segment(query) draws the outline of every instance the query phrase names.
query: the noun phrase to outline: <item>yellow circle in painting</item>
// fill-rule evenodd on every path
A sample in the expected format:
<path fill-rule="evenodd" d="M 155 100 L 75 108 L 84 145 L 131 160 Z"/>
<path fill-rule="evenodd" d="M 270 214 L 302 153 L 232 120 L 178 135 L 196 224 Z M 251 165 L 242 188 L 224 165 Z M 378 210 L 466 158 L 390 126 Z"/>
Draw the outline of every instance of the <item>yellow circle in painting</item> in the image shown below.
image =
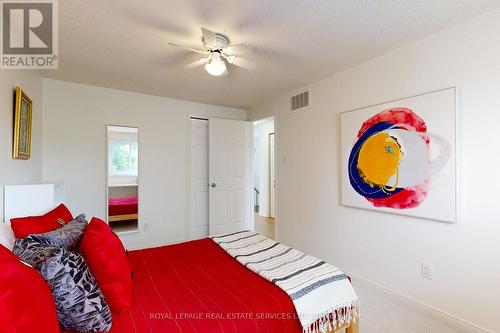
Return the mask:
<path fill-rule="evenodd" d="M 399 163 L 402 157 L 402 153 L 399 144 L 395 138 L 384 132 L 380 132 L 370 137 L 365 141 L 360 149 L 358 159 L 358 169 L 363 180 L 372 187 L 377 186 L 385 187 L 393 175 L 396 175 L 396 181 L 391 188 L 385 190 L 395 190 L 397 187 L 397 180 Z"/>

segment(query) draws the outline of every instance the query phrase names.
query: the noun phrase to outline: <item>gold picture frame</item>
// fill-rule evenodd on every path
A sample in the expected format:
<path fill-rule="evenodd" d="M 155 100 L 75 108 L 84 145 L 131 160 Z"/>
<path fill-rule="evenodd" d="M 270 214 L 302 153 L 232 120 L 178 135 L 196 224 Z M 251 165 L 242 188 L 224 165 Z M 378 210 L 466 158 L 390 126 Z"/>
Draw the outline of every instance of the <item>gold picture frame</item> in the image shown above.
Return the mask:
<path fill-rule="evenodd" d="M 22 159 L 26 160 L 30 158 L 31 150 L 31 141 L 32 119 L 32 101 L 29 97 L 20 87 L 16 87 L 15 92 L 14 117 L 13 155 L 13 159 Z"/>

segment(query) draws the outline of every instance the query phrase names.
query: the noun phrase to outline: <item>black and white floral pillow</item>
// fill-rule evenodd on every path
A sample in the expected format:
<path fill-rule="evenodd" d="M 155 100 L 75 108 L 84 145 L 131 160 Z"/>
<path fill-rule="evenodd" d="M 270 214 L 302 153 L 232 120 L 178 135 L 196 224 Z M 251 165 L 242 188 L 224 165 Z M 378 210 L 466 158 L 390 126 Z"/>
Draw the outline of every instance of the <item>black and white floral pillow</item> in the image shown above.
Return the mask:
<path fill-rule="evenodd" d="M 41 243 L 46 245 L 50 245 L 64 248 L 64 249 L 72 251 L 77 251 L 79 244 L 79 242 L 88 224 L 84 214 L 81 214 L 71 221 L 66 224 L 60 228 L 50 232 L 39 234 L 33 234 L 26 237 L 30 240 Z"/>
<path fill-rule="evenodd" d="M 56 246 L 43 244 L 30 239 L 17 239 L 13 252 L 22 259 L 36 268 L 42 275 L 49 285 L 55 301 L 59 321 L 62 328 L 66 330 L 74 330 L 80 332 L 108 332 L 111 328 L 112 324 L 111 311 L 95 279 L 91 274 L 85 261 L 81 255 Z"/>

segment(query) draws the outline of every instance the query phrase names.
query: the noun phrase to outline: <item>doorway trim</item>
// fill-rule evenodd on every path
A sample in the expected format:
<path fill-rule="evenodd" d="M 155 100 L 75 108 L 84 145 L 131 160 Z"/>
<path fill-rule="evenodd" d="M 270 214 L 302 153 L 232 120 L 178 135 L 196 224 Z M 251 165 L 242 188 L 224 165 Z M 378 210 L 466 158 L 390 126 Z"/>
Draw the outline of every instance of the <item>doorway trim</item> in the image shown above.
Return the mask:
<path fill-rule="evenodd" d="M 273 217 L 273 198 L 274 200 L 274 208 L 276 208 L 276 159 L 275 152 L 276 145 L 275 138 L 276 140 L 275 132 L 273 132 L 268 134 L 269 146 L 269 203 L 269 217 L 275 219 L 276 215 L 276 209 L 275 209 Z M 274 170 L 272 169 L 274 165 Z"/>
<path fill-rule="evenodd" d="M 279 177 L 278 166 L 282 158 L 279 158 L 279 148 L 277 142 L 278 137 L 279 139 L 278 117 L 278 113 L 275 109 L 272 113 L 259 115 L 258 117 L 250 117 L 249 119 L 254 125 L 257 121 L 269 118 L 274 118 L 274 130 L 273 134 L 275 135 L 275 170 L 274 174 L 275 178 L 275 207 L 274 230 L 274 239 L 279 241 L 279 232 L 278 228 L 279 218 L 279 207 L 278 203 L 279 193 Z M 253 174 L 252 183 L 255 179 L 255 175 Z M 253 154 L 252 155 L 252 160 L 254 164 Z M 252 174 L 254 169 L 252 165 Z"/>

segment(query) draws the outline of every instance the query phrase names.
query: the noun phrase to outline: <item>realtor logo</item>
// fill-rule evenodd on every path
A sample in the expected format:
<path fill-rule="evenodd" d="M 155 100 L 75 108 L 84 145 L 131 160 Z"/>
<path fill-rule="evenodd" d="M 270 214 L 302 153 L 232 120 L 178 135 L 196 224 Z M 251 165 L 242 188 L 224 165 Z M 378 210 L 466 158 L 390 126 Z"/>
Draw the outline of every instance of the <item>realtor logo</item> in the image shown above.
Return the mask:
<path fill-rule="evenodd" d="M 1 1 L 1 8 L 1 49 L 0 53 L 1 57 L 0 69 L 58 69 L 58 63 L 57 53 L 58 49 L 57 18 L 57 1 L 27 1 L 15 0 L 13 1 Z"/>

